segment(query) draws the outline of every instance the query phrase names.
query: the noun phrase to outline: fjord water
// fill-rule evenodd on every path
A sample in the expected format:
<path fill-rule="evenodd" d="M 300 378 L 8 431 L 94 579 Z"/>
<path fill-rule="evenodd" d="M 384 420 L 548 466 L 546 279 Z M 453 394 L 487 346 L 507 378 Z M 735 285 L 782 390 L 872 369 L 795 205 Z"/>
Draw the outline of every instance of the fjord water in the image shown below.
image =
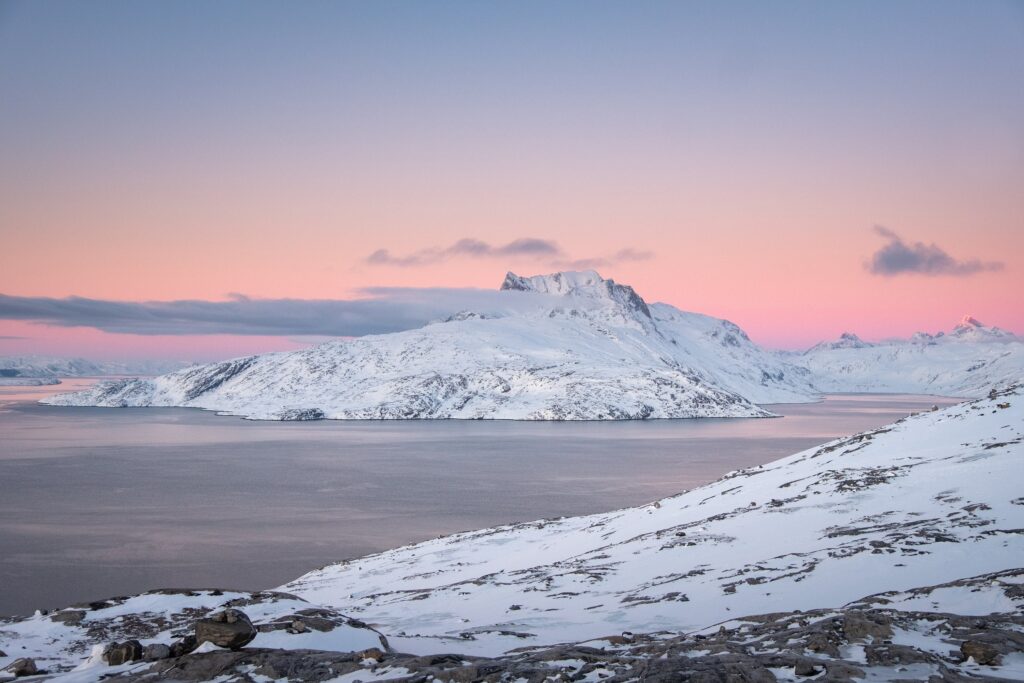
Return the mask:
<path fill-rule="evenodd" d="M 640 504 L 706 483 L 729 471 L 767 462 L 834 438 L 878 426 L 951 399 L 897 395 L 835 395 L 820 403 L 771 406 L 783 419 L 716 419 L 583 423 L 447 421 L 282 423 L 246 421 L 191 409 L 145 408 L 123 409 L 45 407 L 30 402 L 56 387 L 10 387 L 0 390 L 0 614 L 16 614 L 162 587 L 269 588 L 324 564 L 456 531 L 545 517 L 591 513 Z"/>

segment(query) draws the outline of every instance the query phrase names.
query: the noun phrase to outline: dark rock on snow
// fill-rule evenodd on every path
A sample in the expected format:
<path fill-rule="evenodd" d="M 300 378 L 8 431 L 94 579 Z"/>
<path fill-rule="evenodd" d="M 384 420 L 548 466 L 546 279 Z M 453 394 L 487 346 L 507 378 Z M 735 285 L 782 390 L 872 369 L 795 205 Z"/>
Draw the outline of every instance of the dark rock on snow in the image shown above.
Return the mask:
<path fill-rule="evenodd" d="M 230 607 L 207 618 L 197 620 L 195 627 L 195 636 L 197 644 L 208 642 L 226 649 L 239 649 L 253 640 L 258 632 L 244 612 Z"/>

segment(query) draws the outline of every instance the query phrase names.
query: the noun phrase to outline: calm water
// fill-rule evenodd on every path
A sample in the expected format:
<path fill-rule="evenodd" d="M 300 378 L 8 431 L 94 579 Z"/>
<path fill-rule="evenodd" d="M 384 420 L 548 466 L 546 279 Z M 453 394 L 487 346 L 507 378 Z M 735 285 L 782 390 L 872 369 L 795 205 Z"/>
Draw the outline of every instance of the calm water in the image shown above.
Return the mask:
<path fill-rule="evenodd" d="M 273 587 L 320 565 L 451 532 L 514 521 L 603 511 L 642 503 L 699 485 L 737 468 L 763 463 L 837 437 L 886 423 L 913 411 L 953 401 L 930 397 L 843 395 L 815 404 L 774 406 L 783 419 L 697 420 L 608 423 L 434 422 L 342 422 L 282 423 L 250 422 L 187 409 L 50 408 L 25 401 L 54 391 L 54 387 L 0 389 L 0 614 L 13 614 L 160 587 L 221 587 L 253 589 Z"/>

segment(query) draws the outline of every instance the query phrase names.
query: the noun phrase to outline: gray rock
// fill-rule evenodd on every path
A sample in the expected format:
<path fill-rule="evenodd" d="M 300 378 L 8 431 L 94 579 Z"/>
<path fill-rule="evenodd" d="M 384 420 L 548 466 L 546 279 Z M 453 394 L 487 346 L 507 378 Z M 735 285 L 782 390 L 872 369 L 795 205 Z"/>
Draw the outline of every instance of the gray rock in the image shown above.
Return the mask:
<path fill-rule="evenodd" d="M 150 662 L 168 658 L 171 656 L 171 647 L 165 644 L 158 643 L 145 646 L 143 652 L 143 657 L 146 661 Z"/>
<path fill-rule="evenodd" d="M 34 675 L 40 672 L 33 658 L 19 658 L 14 661 L 5 668 L 4 671 L 12 674 L 17 677 Z"/>
<path fill-rule="evenodd" d="M 798 676 L 812 676 L 817 674 L 825 668 L 821 664 L 817 664 L 809 660 L 801 659 L 796 662 L 794 666 L 794 674 Z"/>
<path fill-rule="evenodd" d="M 124 642 L 116 642 L 109 644 L 102 654 L 103 659 L 109 666 L 116 666 L 142 659 L 143 653 L 143 649 L 138 640 L 129 640 Z"/>
<path fill-rule="evenodd" d="M 257 634 L 257 630 L 244 612 L 232 608 L 228 608 L 207 618 L 198 620 L 195 626 L 195 635 L 197 646 L 207 641 L 223 648 L 235 650 L 244 646 L 253 640 Z"/>
<path fill-rule="evenodd" d="M 975 662 L 982 665 L 990 665 L 994 666 L 1000 664 L 1000 654 L 998 650 L 991 645 L 975 640 L 968 640 L 962 644 L 960 650 L 965 660 L 969 658 L 973 657 Z"/>
<path fill-rule="evenodd" d="M 843 632 L 848 640 L 863 640 L 870 637 L 877 641 L 884 639 L 891 638 L 893 634 L 889 619 L 883 615 L 875 613 L 870 615 L 860 612 L 851 611 L 844 616 L 843 625 Z"/>
<path fill-rule="evenodd" d="M 50 617 L 51 620 L 58 623 L 63 623 L 69 626 L 74 626 L 80 624 L 86 615 L 85 610 L 64 610 L 62 611 L 53 613 Z"/>
<path fill-rule="evenodd" d="M 195 636 L 190 634 L 186 636 L 179 641 L 174 642 L 170 647 L 171 652 L 169 657 L 179 657 L 192 653 L 198 646 L 198 644 Z"/>

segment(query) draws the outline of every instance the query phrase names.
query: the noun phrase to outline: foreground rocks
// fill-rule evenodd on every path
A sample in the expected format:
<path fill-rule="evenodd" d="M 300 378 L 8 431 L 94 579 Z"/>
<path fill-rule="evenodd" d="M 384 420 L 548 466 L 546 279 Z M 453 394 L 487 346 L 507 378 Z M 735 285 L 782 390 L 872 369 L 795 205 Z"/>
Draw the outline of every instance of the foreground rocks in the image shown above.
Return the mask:
<path fill-rule="evenodd" d="M 374 649 L 352 653 L 254 648 L 197 653 L 156 662 L 147 668 L 119 674 L 110 681 L 242 681 L 248 683 L 273 679 L 320 682 L 348 674 L 360 680 L 423 681 L 560 681 L 597 680 L 615 683 L 640 680 L 651 683 L 672 681 L 758 683 L 806 678 L 836 682 L 872 679 L 947 681 L 992 681 L 1012 679 L 997 667 L 1008 655 L 1024 652 L 1024 614 L 1013 613 L 980 618 L 937 613 L 899 611 L 878 607 L 762 615 L 745 618 L 706 632 L 681 635 L 657 634 L 617 634 L 595 641 L 544 648 L 529 648 L 496 658 L 471 657 L 455 654 L 417 656 Z"/>
<path fill-rule="evenodd" d="M 195 637 L 198 645 L 208 642 L 223 648 L 235 650 L 244 646 L 253 640 L 258 632 L 245 613 L 237 609 L 229 608 L 215 614 L 210 617 L 197 621 L 195 629 Z"/>
<path fill-rule="evenodd" d="M 33 658 L 19 658 L 4 668 L 3 672 L 14 677 L 18 677 L 35 675 L 41 673 L 38 668 Z"/>

